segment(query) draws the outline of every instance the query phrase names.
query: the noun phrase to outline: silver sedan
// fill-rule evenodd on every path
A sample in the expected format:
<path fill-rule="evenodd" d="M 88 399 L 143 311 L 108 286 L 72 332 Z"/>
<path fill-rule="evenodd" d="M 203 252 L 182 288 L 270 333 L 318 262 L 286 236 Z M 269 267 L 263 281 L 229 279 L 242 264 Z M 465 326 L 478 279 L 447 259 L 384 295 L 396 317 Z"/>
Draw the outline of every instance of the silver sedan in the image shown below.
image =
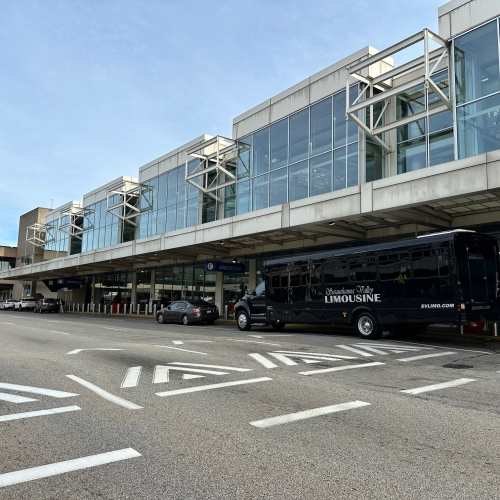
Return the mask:
<path fill-rule="evenodd" d="M 159 324 L 174 322 L 186 325 L 196 322 L 206 322 L 207 324 L 211 324 L 219 318 L 219 309 L 214 305 L 202 300 L 182 300 L 171 303 L 170 305 L 159 310 L 156 316 L 156 318 Z"/>

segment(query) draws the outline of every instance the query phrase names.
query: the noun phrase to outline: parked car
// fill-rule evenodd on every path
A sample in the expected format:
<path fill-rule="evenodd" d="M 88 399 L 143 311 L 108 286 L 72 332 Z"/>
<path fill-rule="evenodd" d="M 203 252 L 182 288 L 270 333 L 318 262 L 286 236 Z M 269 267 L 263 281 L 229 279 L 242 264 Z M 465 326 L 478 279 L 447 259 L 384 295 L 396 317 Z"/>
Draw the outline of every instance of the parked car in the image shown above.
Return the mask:
<path fill-rule="evenodd" d="M 7 299 L 6 301 L 5 299 L 3 306 L 3 310 L 14 310 L 14 306 L 16 302 L 15 300 L 11 299 Z"/>
<path fill-rule="evenodd" d="M 52 298 L 43 298 L 38 301 L 35 306 L 34 311 L 35 313 L 54 312 L 58 313 L 60 310 L 59 300 Z"/>
<path fill-rule="evenodd" d="M 34 310 L 36 303 L 36 299 L 34 298 L 20 298 L 14 305 L 14 310 L 21 311 L 30 310 Z"/>
<path fill-rule="evenodd" d="M 211 324 L 219 318 L 219 309 L 214 305 L 202 300 L 182 300 L 173 302 L 170 305 L 159 310 L 156 316 L 157 321 L 161 324 L 165 323 L 176 322 L 186 325 L 196 322 L 206 322 L 207 324 Z"/>

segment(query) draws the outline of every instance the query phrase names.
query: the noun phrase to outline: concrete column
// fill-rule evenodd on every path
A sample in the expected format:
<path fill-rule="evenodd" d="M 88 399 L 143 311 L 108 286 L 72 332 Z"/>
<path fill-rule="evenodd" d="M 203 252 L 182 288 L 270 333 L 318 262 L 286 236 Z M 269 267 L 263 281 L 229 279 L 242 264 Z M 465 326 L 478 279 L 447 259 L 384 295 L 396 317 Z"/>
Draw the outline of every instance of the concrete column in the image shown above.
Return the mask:
<path fill-rule="evenodd" d="M 219 272 L 216 273 L 215 288 L 215 303 L 219 310 L 221 316 L 222 318 L 224 314 L 223 297 L 223 273 Z"/>
<path fill-rule="evenodd" d="M 248 261 L 249 265 L 249 275 L 248 290 L 249 292 L 253 290 L 257 285 L 257 272 L 256 259 L 251 259 Z"/>
<path fill-rule="evenodd" d="M 153 302 L 156 298 L 155 293 L 155 289 L 156 271 L 152 269 L 151 274 L 150 294 L 150 302 L 149 302 L 151 312 L 153 309 Z"/>
<path fill-rule="evenodd" d="M 131 303 L 133 303 L 135 304 L 137 300 L 137 271 L 133 271 L 132 274 L 132 278 L 131 297 Z"/>
<path fill-rule="evenodd" d="M 91 300 L 92 304 L 94 303 L 95 299 L 95 285 L 96 283 L 95 276 L 92 276 L 91 291 Z"/>

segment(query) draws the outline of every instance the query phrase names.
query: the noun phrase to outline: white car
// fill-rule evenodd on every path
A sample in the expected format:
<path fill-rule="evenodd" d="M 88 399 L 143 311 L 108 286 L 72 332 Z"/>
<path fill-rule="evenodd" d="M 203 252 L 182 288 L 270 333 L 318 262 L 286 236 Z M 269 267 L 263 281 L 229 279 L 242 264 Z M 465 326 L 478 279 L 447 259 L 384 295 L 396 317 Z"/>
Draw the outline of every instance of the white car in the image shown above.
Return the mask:
<path fill-rule="evenodd" d="M 18 300 L 18 301 L 14 303 L 14 310 L 20 311 L 29 310 L 34 310 L 36 302 L 35 298 L 22 298 Z"/>
<path fill-rule="evenodd" d="M 16 301 L 12 299 L 8 299 L 4 301 L 3 308 L 1 309 L 6 310 L 13 310 L 15 305 Z"/>

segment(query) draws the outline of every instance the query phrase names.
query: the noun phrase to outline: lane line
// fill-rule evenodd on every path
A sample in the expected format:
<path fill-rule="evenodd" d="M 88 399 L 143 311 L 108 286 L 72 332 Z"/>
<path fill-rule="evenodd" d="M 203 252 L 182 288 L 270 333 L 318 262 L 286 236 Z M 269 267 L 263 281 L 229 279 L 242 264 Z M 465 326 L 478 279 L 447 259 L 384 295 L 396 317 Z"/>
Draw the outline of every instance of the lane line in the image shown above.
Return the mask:
<path fill-rule="evenodd" d="M 120 351 L 124 349 L 110 348 L 85 348 L 83 349 L 76 349 L 67 353 L 66 354 L 70 355 L 79 353 L 83 351 Z"/>
<path fill-rule="evenodd" d="M 169 381 L 169 370 L 167 366 L 161 365 L 156 365 L 155 368 L 153 376 L 153 382 L 154 384 L 161 383 L 168 383 Z"/>
<path fill-rule="evenodd" d="M 60 323 L 60 321 L 54 320 L 46 320 L 49 322 L 56 323 Z"/>
<path fill-rule="evenodd" d="M 4 487 L 17 484 L 70 472 L 80 470 L 142 456 L 140 453 L 131 448 L 124 449 L 100 454 L 36 467 L 8 473 L 0 475 L 0 487 Z"/>
<path fill-rule="evenodd" d="M 298 363 L 292 360 L 285 355 L 284 354 L 274 353 L 267 353 L 271 356 L 280 361 L 286 365 L 291 366 L 297 365 Z"/>
<path fill-rule="evenodd" d="M 89 382 L 74 375 L 67 375 L 67 377 L 80 384 L 92 391 L 103 398 L 111 402 L 126 408 L 129 409 L 142 409 L 142 407 L 136 404 L 112 394 L 97 386 Z"/>
<path fill-rule="evenodd" d="M 426 392 L 442 389 L 460 386 L 468 383 L 476 381 L 475 379 L 460 378 L 452 381 L 418 388 L 406 390 L 402 390 L 401 392 L 414 395 Z"/>
<path fill-rule="evenodd" d="M 79 394 L 72 393 L 54 390 L 35 387 L 14 384 L 6 383 L 0 383 L 0 389 L 6 389 L 23 392 L 27 392 L 36 394 L 45 395 L 57 398 L 64 398 L 69 397 L 78 396 Z"/>
<path fill-rule="evenodd" d="M 166 346 L 156 345 L 154 346 L 159 347 L 170 349 L 183 351 L 193 353 L 205 355 L 207 355 L 207 353 L 200 352 L 188 350 L 186 349 L 178 348 L 170 346 Z"/>
<path fill-rule="evenodd" d="M 339 367 L 334 367 L 325 369 L 315 370 L 303 372 L 299 372 L 300 374 L 305 375 L 310 375 L 322 373 L 332 372 L 353 369 L 369 367 L 384 365 L 386 363 L 378 362 L 371 362 L 373 363 L 368 363 L 356 365 L 343 366 Z"/>
<path fill-rule="evenodd" d="M 227 372 L 223 372 L 211 370 L 200 369 L 196 368 L 175 366 L 168 365 L 168 368 L 171 370 L 184 371 L 198 373 L 203 373 L 217 375 L 225 375 L 229 374 Z"/>
<path fill-rule="evenodd" d="M 127 371 L 122 382 L 121 387 L 122 388 L 134 387 L 138 385 L 141 376 L 142 366 L 138 366 L 134 367 L 130 367 Z"/>
<path fill-rule="evenodd" d="M 156 394 L 157 396 L 164 397 L 183 394 L 204 391 L 221 388 L 262 382 L 274 380 L 266 376 L 261 378 L 251 379 L 240 381 L 235 381 L 231 382 L 214 384 L 196 387 L 182 389 L 162 392 Z"/>
<path fill-rule="evenodd" d="M 249 356 L 262 365 L 266 368 L 270 369 L 279 367 L 279 366 L 266 358 L 262 355 L 258 353 L 250 353 Z"/>
<path fill-rule="evenodd" d="M 51 333 L 56 333 L 68 335 L 69 333 L 62 332 L 56 331 L 51 331 Z"/>
<path fill-rule="evenodd" d="M 128 330 L 123 328 L 119 328 L 105 327 L 103 326 L 102 328 L 110 330 L 121 331 L 128 331 Z"/>
<path fill-rule="evenodd" d="M 281 344 L 276 344 L 264 342 L 250 340 L 234 339 L 225 339 L 225 340 L 241 342 L 253 343 L 260 344 L 270 345 L 275 346 L 280 346 L 281 348 Z"/>
<path fill-rule="evenodd" d="M 5 324 L 12 325 L 16 325 L 14 323 L 4 322 Z"/>
<path fill-rule="evenodd" d="M 18 403 L 22 403 L 36 401 L 38 400 L 36 399 L 5 393 L 0 393 L 0 400 L 9 402 Z"/>
<path fill-rule="evenodd" d="M 357 357 L 341 355 L 332 354 L 314 353 L 304 352 L 282 351 L 277 351 L 275 352 L 286 354 L 290 354 L 303 356 L 318 357 L 330 357 L 344 359 L 357 359 Z"/>
<path fill-rule="evenodd" d="M 196 367 L 213 368 L 234 371 L 243 372 L 252 371 L 252 369 L 246 368 L 241 368 L 225 366 L 212 365 L 202 364 L 191 363 L 177 362 L 172 362 L 168 364 L 170 365 L 174 365 L 191 366 Z"/>
<path fill-rule="evenodd" d="M 4 415 L 0 416 L 0 422 L 3 422 L 20 419 L 29 418 L 40 416 L 50 415 L 74 411 L 81 410 L 81 408 L 77 406 L 66 406 L 68 407 L 63 407 L 43 410 L 35 411 L 13 414 Z"/>
<path fill-rule="evenodd" d="M 437 353 L 425 355 L 416 356 L 407 358 L 398 359 L 398 361 L 405 362 L 423 359 L 427 358 L 431 358 L 444 356 L 456 354 L 455 352 L 445 352 L 441 353 Z"/>
<path fill-rule="evenodd" d="M 359 401 L 354 401 L 345 403 L 323 407 L 302 411 L 294 413 L 266 419 L 250 422 L 250 425 L 261 428 L 265 428 L 297 421 L 338 412 L 344 411 L 356 408 L 364 407 L 370 405 L 370 403 Z"/>
<path fill-rule="evenodd" d="M 204 378 L 204 376 L 203 375 L 187 374 L 183 374 L 182 377 L 183 380 L 187 380 L 199 378 Z"/>
<path fill-rule="evenodd" d="M 334 347 L 337 347 L 343 349 L 348 350 L 355 353 L 365 357 L 373 357 L 373 354 L 368 353 L 359 349 L 354 348 L 350 346 L 344 345 L 337 345 Z"/>
<path fill-rule="evenodd" d="M 175 345 L 182 345 L 185 343 L 182 341 L 174 340 L 171 342 Z"/>

